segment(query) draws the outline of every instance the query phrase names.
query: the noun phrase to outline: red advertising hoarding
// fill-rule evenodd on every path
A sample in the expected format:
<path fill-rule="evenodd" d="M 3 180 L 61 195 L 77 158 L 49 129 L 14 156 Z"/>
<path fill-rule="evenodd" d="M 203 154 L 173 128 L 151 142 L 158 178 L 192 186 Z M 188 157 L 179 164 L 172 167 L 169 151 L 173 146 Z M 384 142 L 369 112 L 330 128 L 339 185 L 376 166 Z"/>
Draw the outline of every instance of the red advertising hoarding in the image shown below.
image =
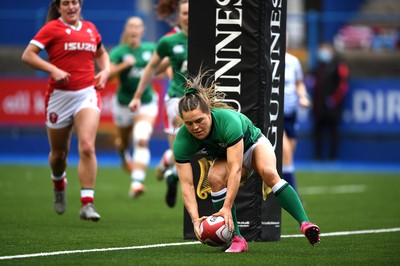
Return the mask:
<path fill-rule="evenodd" d="M 47 79 L 0 79 L 0 126 L 14 125 L 21 126 L 45 126 L 44 122 L 45 118 L 44 114 L 45 110 L 44 96 L 47 86 Z M 113 128 L 111 109 L 111 104 L 112 98 L 116 91 L 117 87 L 117 82 L 110 82 L 102 92 L 102 108 L 100 130 L 108 130 Z M 154 81 L 154 86 L 159 95 L 163 95 L 166 81 L 162 79 L 158 79 Z M 156 127 L 162 127 L 159 116 Z M 163 101 L 160 101 L 159 105 L 161 111 Z M 163 97 L 158 98 L 163 99 Z"/>

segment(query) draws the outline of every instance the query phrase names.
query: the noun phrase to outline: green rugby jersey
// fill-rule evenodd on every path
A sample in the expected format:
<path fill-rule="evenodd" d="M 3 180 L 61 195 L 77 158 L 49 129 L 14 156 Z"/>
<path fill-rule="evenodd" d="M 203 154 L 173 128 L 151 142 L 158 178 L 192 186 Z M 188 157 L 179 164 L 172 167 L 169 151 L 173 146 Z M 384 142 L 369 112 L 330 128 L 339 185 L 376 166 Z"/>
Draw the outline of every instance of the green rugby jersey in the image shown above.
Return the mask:
<path fill-rule="evenodd" d="M 251 120 L 241 113 L 232 110 L 220 108 L 222 109 L 211 109 L 212 123 L 212 129 L 209 135 L 204 140 L 200 140 L 194 137 L 187 129 L 185 125 L 180 128 L 173 145 L 173 150 L 176 162 L 181 163 L 189 162 L 192 154 L 201 154 L 215 158 L 226 158 L 227 148 L 234 145 L 243 138 L 244 142 L 244 152 L 257 141 L 261 134 L 261 130 L 254 125 Z"/>
<path fill-rule="evenodd" d="M 173 70 L 173 77 L 170 82 L 169 87 L 167 92 L 170 97 L 179 97 L 183 96 L 186 82 L 187 70 L 187 46 L 188 40 L 186 35 L 182 31 L 180 32 L 162 37 L 159 41 L 156 49 L 158 54 L 162 58 L 169 57 L 170 63 Z"/>
<path fill-rule="evenodd" d="M 133 48 L 128 45 L 124 44 L 119 45 L 113 48 L 110 52 L 110 61 L 115 64 L 123 62 L 125 56 L 130 55 L 134 56 L 135 60 L 135 64 L 129 68 L 125 69 L 119 73 L 119 77 L 120 83 L 117 92 L 117 98 L 119 103 L 123 105 L 128 105 L 136 91 L 140 79 L 143 73 L 145 67 L 151 58 L 153 53 L 155 50 L 155 44 L 148 42 L 143 42 L 139 48 Z M 146 87 L 141 98 L 142 103 L 148 103 L 152 101 L 153 97 L 153 89 L 151 85 Z"/>

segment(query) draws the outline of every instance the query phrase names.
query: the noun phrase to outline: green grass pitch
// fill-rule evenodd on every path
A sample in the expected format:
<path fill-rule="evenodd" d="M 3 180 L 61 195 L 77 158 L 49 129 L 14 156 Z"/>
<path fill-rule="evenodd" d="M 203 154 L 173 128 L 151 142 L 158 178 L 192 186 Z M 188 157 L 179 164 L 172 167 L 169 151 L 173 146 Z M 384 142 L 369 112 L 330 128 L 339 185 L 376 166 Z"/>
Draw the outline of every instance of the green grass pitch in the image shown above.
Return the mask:
<path fill-rule="evenodd" d="M 175 208 L 168 208 L 164 201 L 166 186 L 155 179 L 153 170 L 149 170 L 146 182 L 147 191 L 141 198 L 134 200 L 128 197 L 129 176 L 118 168 L 99 168 L 95 196 L 95 206 L 103 218 L 97 223 L 79 220 L 79 187 L 75 167 L 68 168 L 67 212 L 59 216 L 53 211 L 52 200 L 53 195 L 49 169 L 45 166 L 0 165 L 0 265 L 400 265 L 400 174 L 358 173 L 336 173 L 297 172 L 297 180 L 302 201 L 311 220 L 317 222 L 323 234 L 319 245 L 311 246 L 304 237 L 291 237 L 300 233 L 297 223 L 286 212 L 282 212 L 282 239 L 277 242 L 259 242 L 249 243 L 249 252 L 241 254 L 225 254 L 217 248 L 191 243 L 195 240 L 183 240 L 183 206 L 180 193 Z M 397 228 L 394 232 L 373 233 L 369 231 L 358 234 L 353 233 L 362 230 L 386 229 Z M 174 243 L 187 243 L 182 245 L 170 246 L 156 246 L 156 244 L 171 244 Z M 82 251 L 81 253 L 57 254 L 51 252 Z M 32 257 L 13 257 L 18 255 L 39 254 Z"/>

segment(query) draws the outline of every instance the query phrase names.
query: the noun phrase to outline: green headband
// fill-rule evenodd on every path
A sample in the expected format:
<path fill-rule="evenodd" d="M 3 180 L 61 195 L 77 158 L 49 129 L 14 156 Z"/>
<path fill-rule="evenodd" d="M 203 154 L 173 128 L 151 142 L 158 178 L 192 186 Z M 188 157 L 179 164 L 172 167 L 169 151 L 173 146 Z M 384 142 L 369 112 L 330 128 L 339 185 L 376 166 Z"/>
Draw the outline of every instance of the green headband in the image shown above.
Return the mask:
<path fill-rule="evenodd" d="M 196 94 L 197 93 L 197 89 L 195 88 L 189 87 L 191 88 L 186 88 L 184 94 L 186 96 L 193 94 Z"/>

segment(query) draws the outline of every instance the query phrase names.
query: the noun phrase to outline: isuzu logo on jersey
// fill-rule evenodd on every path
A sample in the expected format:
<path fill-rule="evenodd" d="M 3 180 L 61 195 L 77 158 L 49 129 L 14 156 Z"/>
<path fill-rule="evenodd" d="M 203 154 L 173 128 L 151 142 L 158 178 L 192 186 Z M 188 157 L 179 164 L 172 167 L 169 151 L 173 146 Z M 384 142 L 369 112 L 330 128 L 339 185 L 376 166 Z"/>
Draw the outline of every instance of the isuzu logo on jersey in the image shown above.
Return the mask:
<path fill-rule="evenodd" d="M 96 44 L 90 43 L 74 42 L 64 43 L 64 50 L 69 51 L 76 51 L 74 50 L 85 51 L 96 52 L 97 48 Z"/>

